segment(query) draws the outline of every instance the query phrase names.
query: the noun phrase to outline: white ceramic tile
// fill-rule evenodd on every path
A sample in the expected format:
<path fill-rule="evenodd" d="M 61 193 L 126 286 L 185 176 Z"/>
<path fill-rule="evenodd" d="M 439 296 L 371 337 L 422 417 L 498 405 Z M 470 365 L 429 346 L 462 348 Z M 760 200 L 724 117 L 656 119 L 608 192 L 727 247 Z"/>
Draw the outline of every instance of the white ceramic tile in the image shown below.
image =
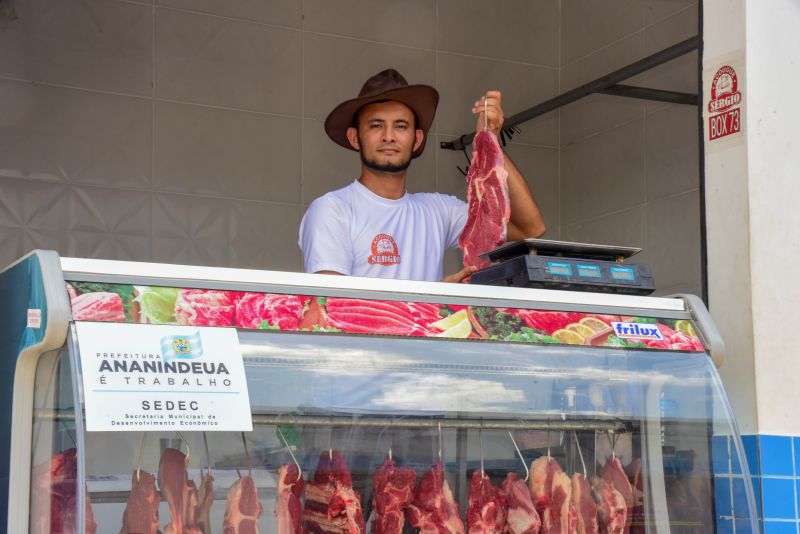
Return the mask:
<path fill-rule="evenodd" d="M 645 16 L 645 21 L 648 25 L 667 17 L 679 11 L 689 9 L 697 12 L 698 1 L 694 0 L 645 0 L 644 4 Z"/>
<path fill-rule="evenodd" d="M 300 149 L 300 119 L 281 117 L 168 102 L 156 102 L 155 133 L 154 186 L 157 190 L 211 195 L 256 200 L 299 203 L 301 182 Z"/>
<path fill-rule="evenodd" d="M 555 0 L 498 0 L 491 2 L 476 0 L 438 0 L 438 49 L 485 57 L 513 60 L 554 67 L 558 67 L 559 27 L 559 2 Z"/>
<path fill-rule="evenodd" d="M 673 105 L 663 110 L 647 116 L 645 126 L 646 195 L 648 201 L 699 188 L 699 138 L 697 116 L 697 109 L 692 106 Z"/>
<path fill-rule="evenodd" d="M 151 193 L 145 192 L 89 187 L 74 187 L 70 195 L 69 254 L 73 256 L 82 257 L 140 261 L 150 261 L 151 257 L 150 247 L 152 226 L 151 205 Z"/>
<path fill-rule="evenodd" d="M 645 57 L 644 46 L 644 32 L 640 31 L 591 54 L 581 59 L 562 67 L 560 83 L 561 91 L 565 92 L 578 86 L 592 81 L 637 61 Z"/>
<path fill-rule="evenodd" d="M 561 149 L 561 224 L 566 225 L 591 219 L 607 213 L 626 209 L 644 202 L 644 158 L 642 121 L 635 121 L 626 125 L 577 142 Z"/>
<path fill-rule="evenodd" d="M 156 36 L 155 95 L 160 98 L 299 116 L 301 107 L 302 64 L 301 32 L 170 9 L 156 8 Z"/>
<path fill-rule="evenodd" d="M 525 178 L 544 219 L 546 226 L 551 229 L 557 228 L 559 219 L 559 160 L 558 149 L 552 148 L 537 148 L 511 144 L 506 148 L 509 156 Z"/>
<path fill-rule="evenodd" d="M 454 248 L 446 251 L 444 255 L 443 268 L 444 276 L 454 274 L 463 268 L 463 255 L 460 249 Z"/>
<path fill-rule="evenodd" d="M 645 105 L 642 100 L 598 94 L 593 94 L 560 109 L 560 139 L 562 147 L 589 136 L 616 127 L 633 120 L 640 119 L 644 116 Z"/>
<path fill-rule="evenodd" d="M 406 78 L 409 84 L 435 84 L 435 57 L 433 51 L 419 50 L 383 44 L 366 42 L 348 38 L 326 36 L 308 33 L 304 35 L 305 45 L 304 113 L 306 117 L 324 120 L 333 108 L 341 102 L 357 96 L 364 82 L 370 77 L 387 68 L 395 68 Z"/>
<path fill-rule="evenodd" d="M 300 28 L 303 22 L 302 2 L 297 0 L 242 0 L 230 1 L 208 0 L 156 0 L 156 5 L 164 6 L 210 14 L 271 24 Z"/>
<path fill-rule="evenodd" d="M 646 236 L 647 250 L 647 259 L 650 264 L 657 287 L 669 288 L 682 284 L 696 283 L 701 277 L 700 254 L 700 218 L 699 191 L 694 191 L 686 194 L 669 197 L 647 204 L 647 232 Z"/>
<path fill-rule="evenodd" d="M 561 2 L 562 23 L 561 42 L 561 64 L 566 65 L 580 58 L 629 35 L 641 29 L 644 23 L 644 2 L 640 0 L 616 0 L 608 1 L 586 0 L 569 0 Z"/>
<path fill-rule="evenodd" d="M 488 90 L 501 90 L 503 97 L 502 107 L 506 118 L 555 96 L 557 91 L 557 73 L 555 69 L 494 61 L 447 53 L 438 53 L 439 89 L 442 96 L 438 110 L 437 133 L 458 136 L 475 130 L 478 117 L 471 112 L 474 102 Z M 557 146 L 557 113 L 550 113 L 520 126 L 522 133 L 514 137 L 515 142 L 551 146 Z"/>
<path fill-rule="evenodd" d="M 0 229 L 1 241 L 10 248 L 3 249 L 0 255 L 5 261 L 1 262 L 4 266 L 32 249 L 39 248 L 55 250 L 62 254 L 66 254 L 68 250 L 67 237 L 68 210 L 69 202 L 68 197 L 69 189 L 62 184 L 0 178 Z"/>
<path fill-rule="evenodd" d="M 302 258 L 300 249 L 297 243 L 301 213 L 301 207 L 252 202 L 234 201 L 231 205 L 231 235 L 229 248 L 230 266 L 235 267 L 290 271 L 302 271 Z"/>
<path fill-rule="evenodd" d="M 561 227 L 561 238 L 566 241 L 591 243 L 622 246 L 645 247 L 645 208 L 642 204 L 632 208 L 611 214 L 604 215 L 588 221 Z"/>
<path fill-rule="evenodd" d="M 217 266 L 228 266 L 230 259 L 229 251 L 230 233 L 230 201 L 186 195 L 155 194 L 153 201 L 153 261 L 172 263 Z"/>
<path fill-rule="evenodd" d="M 0 35 L 0 76 L 86 88 L 147 96 L 152 95 L 152 8 L 145 5 L 105 0 L 13 0 L 3 5 L 13 10 L 15 17 L 1 22 Z"/>
<path fill-rule="evenodd" d="M 8 177 L 55 181 L 65 181 L 146 188 L 150 187 L 151 147 L 151 103 L 144 99 L 86 92 L 77 90 L 12 81 L 0 80 L 0 175 Z"/>
<path fill-rule="evenodd" d="M 386 0 L 338 0 L 334 2 L 327 0 L 304 0 L 304 30 L 325 33 L 422 48 L 432 49 L 435 44 L 436 0 L 408 0 L 401 2 Z"/>

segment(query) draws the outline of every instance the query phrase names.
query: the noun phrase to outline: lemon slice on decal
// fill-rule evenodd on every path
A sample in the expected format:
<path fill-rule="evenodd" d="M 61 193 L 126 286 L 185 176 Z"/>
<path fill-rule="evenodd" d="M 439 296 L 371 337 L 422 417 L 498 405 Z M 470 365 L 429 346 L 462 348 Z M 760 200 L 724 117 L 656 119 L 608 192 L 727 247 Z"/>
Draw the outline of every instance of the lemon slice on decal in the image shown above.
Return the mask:
<path fill-rule="evenodd" d="M 584 324 L 578 323 L 573 323 L 565 327 L 569 330 L 573 331 L 585 338 L 591 336 L 596 332 L 592 328 Z"/>
<path fill-rule="evenodd" d="M 436 334 L 436 337 L 455 338 L 467 338 L 472 332 L 472 326 L 468 318 L 465 317 L 462 321 L 448 329 L 443 332 Z"/>
<path fill-rule="evenodd" d="M 443 330 L 447 330 L 457 325 L 463 321 L 468 320 L 466 308 L 459 311 L 430 324 L 430 326 Z"/>
<path fill-rule="evenodd" d="M 561 329 L 554 332 L 551 336 L 566 344 L 577 345 L 581 345 L 585 343 L 585 338 L 576 332 L 572 330 L 565 329 Z"/>
<path fill-rule="evenodd" d="M 594 317 L 583 317 L 579 322 L 579 323 L 588 327 L 595 332 L 599 332 L 604 330 L 610 327 L 606 322 Z"/>
<path fill-rule="evenodd" d="M 697 334 L 693 326 L 690 321 L 686 320 L 678 320 L 675 324 L 675 329 L 688 335 L 692 336 L 697 337 Z"/>

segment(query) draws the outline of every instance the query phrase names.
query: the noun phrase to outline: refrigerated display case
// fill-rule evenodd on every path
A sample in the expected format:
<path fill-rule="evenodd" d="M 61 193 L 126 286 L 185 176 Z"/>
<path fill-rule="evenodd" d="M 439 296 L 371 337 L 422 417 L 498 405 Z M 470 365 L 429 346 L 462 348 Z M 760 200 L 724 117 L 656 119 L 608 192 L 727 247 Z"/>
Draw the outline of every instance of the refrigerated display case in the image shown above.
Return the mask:
<path fill-rule="evenodd" d="M 0 273 L 3 378 L 2 463 L 7 532 L 343 532 L 579 532 L 757 532 L 754 498 L 741 443 L 716 367 L 723 362 L 724 346 L 701 300 L 689 295 L 661 298 L 63 258 L 49 251 L 35 251 Z M 128 327 L 144 338 L 165 325 L 232 332 L 244 369 L 252 431 L 196 429 L 190 417 L 173 419 L 160 429 L 150 420 L 132 417 L 111 429 L 92 431 L 88 415 L 111 406 L 84 388 L 90 365 L 106 366 L 140 383 L 153 401 L 191 402 L 193 393 L 217 387 L 164 355 L 173 348 L 200 363 L 204 357 L 176 344 L 152 355 L 149 370 L 138 352 L 89 355 L 88 325 L 117 325 L 121 338 Z M 744 482 L 744 496 L 731 498 L 731 465 Z"/>

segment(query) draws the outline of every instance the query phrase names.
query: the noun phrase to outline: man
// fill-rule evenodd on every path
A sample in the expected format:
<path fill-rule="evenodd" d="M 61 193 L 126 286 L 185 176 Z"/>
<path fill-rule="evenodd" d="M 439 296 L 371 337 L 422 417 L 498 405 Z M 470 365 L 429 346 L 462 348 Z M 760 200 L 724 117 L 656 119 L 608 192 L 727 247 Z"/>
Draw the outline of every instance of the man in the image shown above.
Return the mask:
<path fill-rule="evenodd" d="M 310 206 L 301 223 L 299 244 L 303 252 L 306 272 L 433 281 L 459 282 L 477 270 L 470 266 L 442 279 L 444 251 L 456 246 L 467 219 L 467 204 L 452 196 L 435 193 L 406 193 L 407 170 L 412 159 L 422 154 L 439 99 L 437 90 L 427 85 L 409 85 L 395 69 L 387 69 L 368 79 L 357 97 L 339 104 L 325 120 L 325 131 L 332 140 L 343 147 L 359 152 L 361 160 L 361 175 L 352 184 L 316 199 Z M 523 177 L 506 155 L 511 211 L 507 232 L 508 241 L 541 236 L 546 230 L 540 212 Z M 472 113 L 478 115 L 477 128 L 483 129 L 485 108 L 489 129 L 499 136 L 504 121 L 500 91 L 489 91 L 473 105 Z"/>

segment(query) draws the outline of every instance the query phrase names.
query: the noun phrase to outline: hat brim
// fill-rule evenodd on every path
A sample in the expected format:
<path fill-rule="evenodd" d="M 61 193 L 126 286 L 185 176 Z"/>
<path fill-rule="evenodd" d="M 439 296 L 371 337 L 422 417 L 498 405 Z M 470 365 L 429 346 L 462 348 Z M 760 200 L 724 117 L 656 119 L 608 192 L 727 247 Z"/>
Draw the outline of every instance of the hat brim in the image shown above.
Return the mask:
<path fill-rule="evenodd" d="M 389 100 L 401 102 L 411 108 L 419 122 L 417 128 L 422 129 L 425 135 L 419 148 L 412 153 L 412 159 L 422 154 L 426 144 L 429 130 L 434 119 L 439 99 L 438 91 L 430 86 L 417 84 L 389 90 L 382 93 L 351 99 L 341 103 L 329 114 L 324 123 L 325 131 L 331 140 L 343 147 L 356 151 L 351 145 L 347 137 L 347 131 L 352 125 L 354 115 L 360 108 L 371 103 Z"/>

